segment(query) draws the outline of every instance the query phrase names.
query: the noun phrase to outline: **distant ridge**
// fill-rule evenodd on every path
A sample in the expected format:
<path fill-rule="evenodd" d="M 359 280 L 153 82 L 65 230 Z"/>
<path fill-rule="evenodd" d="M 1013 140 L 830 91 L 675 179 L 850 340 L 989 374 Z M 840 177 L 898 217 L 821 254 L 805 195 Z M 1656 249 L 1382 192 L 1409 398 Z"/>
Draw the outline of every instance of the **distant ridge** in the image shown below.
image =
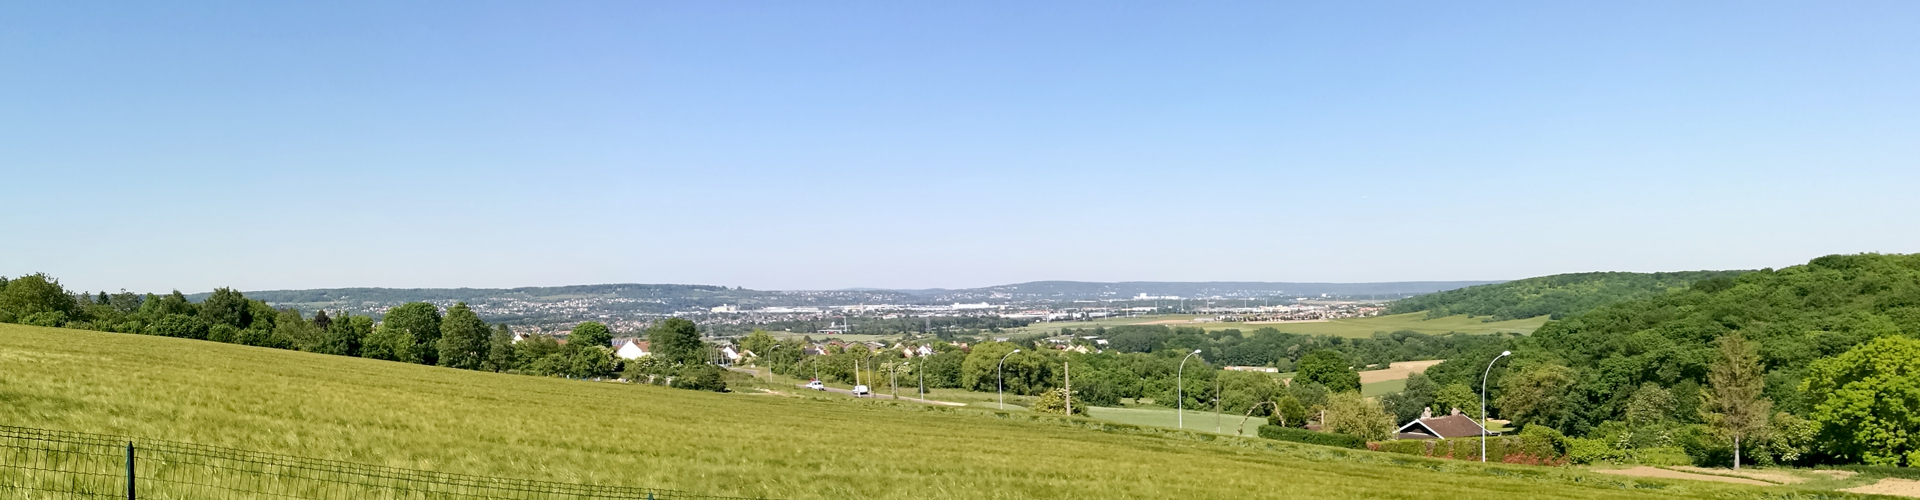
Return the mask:
<path fill-rule="evenodd" d="M 1053 280 L 1028 282 L 967 289 L 894 289 L 889 291 L 921 296 L 967 296 L 983 294 L 1003 294 L 1028 298 L 1062 297 L 1075 299 L 1124 298 L 1143 293 L 1148 295 L 1194 297 L 1268 295 L 1280 294 L 1299 295 L 1387 296 L 1392 295 L 1407 296 L 1481 285 L 1500 283 L 1504 281 L 1423 281 L 1358 283 L 1226 281 L 1184 282 L 1131 281 L 1119 282 L 1090 282 Z"/>
<path fill-rule="evenodd" d="M 925 289 L 852 288 L 836 290 L 759 290 L 713 285 L 663 284 L 606 284 L 503 288 L 399 288 L 365 287 L 242 291 L 248 296 L 273 303 L 308 304 L 348 301 L 356 302 L 467 301 L 509 297 L 525 299 L 564 296 L 607 296 L 675 302 L 699 302 L 754 303 L 769 302 L 817 304 L 839 300 L 863 303 L 891 301 L 904 302 L 932 302 L 993 297 L 1030 300 L 1077 300 L 1122 299 L 1140 295 L 1200 298 L 1213 297 L 1312 296 L 1317 295 L 1360 296 L 1408 296 L 1496 283 L 1504 281 L 1423 281 L 1356 283 L 1214 281 L 1210 282 L 1159 282 L 1149 281 L 1103 282 L 1057 281 L 1028 282 L 966 289 L 929 288 Z M 189 294 L 190 300 L 202 300 L 211 293 Z"/>

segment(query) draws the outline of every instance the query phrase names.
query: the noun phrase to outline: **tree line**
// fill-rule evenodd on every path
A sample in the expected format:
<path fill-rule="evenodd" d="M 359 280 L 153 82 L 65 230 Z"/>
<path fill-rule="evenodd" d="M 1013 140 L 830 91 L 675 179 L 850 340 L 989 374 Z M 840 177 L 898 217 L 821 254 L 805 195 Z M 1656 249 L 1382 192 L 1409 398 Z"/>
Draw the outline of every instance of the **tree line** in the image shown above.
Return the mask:
<path fill-rule="evenodd" d="M 576 378 L 609 378 L 617 376 L 692 389 L 726 390 L 720 368 L 710 365 L 712 348 L 702 340 L 695 323 L 674 317 L 652 324 L 646 332 L 655 355 L 640 362 L 625 362 L 614 355 L 609 328 L 598 322 L 579 323 L 564 342 L 548 336 L 529 336 L 519 342 L 507 324 L 488 325 L 462 301 L 442 310 L 434 304 L 413 301 L 387 310 L 379 323 L 369 317 L 319 310 L 309 317 L 292 308 L 276 308 L 228 288 L 217 289 L 202 301 L 193 303 L 178 291 L 165 295 L 126 293 L 69 293 L 57 280 L 41 273 L 11 279 L 0 277 L 0 322 L 183 338 L 484 371 Z"/>

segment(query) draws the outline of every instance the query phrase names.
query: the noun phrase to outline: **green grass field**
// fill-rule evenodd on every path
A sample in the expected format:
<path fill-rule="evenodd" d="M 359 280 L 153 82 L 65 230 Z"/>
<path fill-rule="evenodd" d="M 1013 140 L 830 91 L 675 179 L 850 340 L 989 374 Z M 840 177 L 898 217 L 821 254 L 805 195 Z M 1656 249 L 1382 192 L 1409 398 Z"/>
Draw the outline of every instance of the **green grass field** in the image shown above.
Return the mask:
<path fill-rule="evenodd" d="M 1395 379 L 1383 381 L 1363 384 L 1361 391 L 1363 396 L 1372 397 L 1377 397 L 1401 391 L 1406 388 L 1407 379 Z"/>
<path fill-rule="evenodd" d="M 1171 327 L 1198 327 L 1210 330 L 1235 329 L 1248 332 L 1270 327 L 1285 333 L 1363 338 L 1372 336 L 1375 332 L 1391 332 L 1407 330 L 1430 334 L 1443 334 L 1453 332 L 1469 334 L 1487 334 L 1499 332 L 1530 333 L 1546 323 L 1546 317 L 1494 322 L 1487 322 L 1461 315 L 1427 319 L 1424 312 L 1395 315 L 1331 320 L 1323 322 L 1271 323 L 1231 323 L 1219 322 L 1191 323 L 1196 315 L 1169 315 L 1106 319 L 1094 321 L 1041 323 L 1013 331 L 1022 334 L 1051 334 L 1065 328 L 1092 328 L 1098 326 L 1108 326 L 1140 324 L 1161 324 Z"/>
<path fill-rule="evenodd" d="M 1724 498 L 1787 494 L 1801 490 L 1605 476 L 1577 470 L 1443 461 L 1110 423 L 1097 420 L 842 398 L 773 395 L 751 389 L 725 395 L 625 384 L 477 372 L 169 338 L 0 324 L 0 424 L 138 436 L 338 460 L 469 474 L 676 489 L 702 493 L 779 498 L 926 498 L 935 499 L 1296 497 L 1301 498 Z"/>
<path fill-rule="evenodd" d="M 1108 407 L 1089 407 L 1087 415 L 1093 418 L 1135 425 L 1171 428 L 1178 428 L 1179 418 L 1175 409 L 1167 408 L 1145 407 L 1114 408 Z M 1212 433 L 1217 431 L 1224 434 L 1234 434 L 1236 426 L 1241 425 L 1244 414 L 1221 413 L 1217 415 L 1209 408 L 1204 410 L 1196 409 L 1188 409 L 1185 413 L 1185 429 Z M 1265 417 L 1257 417 L 1246 420 L 1242 436 L 1257 436 L 1258 427 L 1266 423 Z"/>

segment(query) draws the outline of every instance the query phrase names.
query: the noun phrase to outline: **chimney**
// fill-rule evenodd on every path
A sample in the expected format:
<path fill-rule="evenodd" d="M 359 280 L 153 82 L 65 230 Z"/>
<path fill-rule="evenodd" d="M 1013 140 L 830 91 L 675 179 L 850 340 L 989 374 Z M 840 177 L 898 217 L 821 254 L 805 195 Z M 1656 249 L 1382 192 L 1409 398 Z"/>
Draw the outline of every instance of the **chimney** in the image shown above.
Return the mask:
<path fill-rule="evenodd" d="M 1424 408 L 1420 418 L 1423 419 L 1428 419 L 1432 418 L 1432 414 L 1431 407 L 1429 406 Z"/>
<path fill-rule="evenodd" d="M 1458 415 L 1461 413 L 1460 412 L 1459 408 L 1455 407 L 1451 409 L 1451 415 Z"/>

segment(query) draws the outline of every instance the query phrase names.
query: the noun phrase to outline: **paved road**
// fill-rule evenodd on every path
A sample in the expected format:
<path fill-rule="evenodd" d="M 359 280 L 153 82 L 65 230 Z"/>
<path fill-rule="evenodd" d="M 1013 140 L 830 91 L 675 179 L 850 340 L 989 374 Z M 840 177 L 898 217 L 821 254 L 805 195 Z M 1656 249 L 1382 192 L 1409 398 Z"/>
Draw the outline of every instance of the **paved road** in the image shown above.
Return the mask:
<path fill-rule="evenodd" d="M 897 398 L 888 394 L 877 394 L 855 397 L 870 397 L 880 399 L 896 399 L 902 401 L 950 406 L 967 406 L 963 403 L 932 400 L 901 396 Z M 853 395 L 852 391 L 848 389 L 842 389 L 831 387 L 826 387 L 824 391 L 843 394 Z M 804 389 L 811 390 L 806 388 L 805 384 L 800 384 L 796 386 Z"/>
<path fill-rule="evenodd" d="M 902 401 L 949 406 L 967 406 L 963 403 L 924 399 L 902 396 L 897 398 L 887 394 L 872 394 L 864 396 L 854 396 L 858 397 L 868 397 L 884 399 L 896 399 Z M 853 396 L 852 390 L 842 389 L 826 386 L 825 391 Z M 728 368 L 737 372 L 760 376 L 757 370 L 735 367 Z M 806 384 L 796 384 L 800 389 L 814 390 L 806 387 Z"/>

